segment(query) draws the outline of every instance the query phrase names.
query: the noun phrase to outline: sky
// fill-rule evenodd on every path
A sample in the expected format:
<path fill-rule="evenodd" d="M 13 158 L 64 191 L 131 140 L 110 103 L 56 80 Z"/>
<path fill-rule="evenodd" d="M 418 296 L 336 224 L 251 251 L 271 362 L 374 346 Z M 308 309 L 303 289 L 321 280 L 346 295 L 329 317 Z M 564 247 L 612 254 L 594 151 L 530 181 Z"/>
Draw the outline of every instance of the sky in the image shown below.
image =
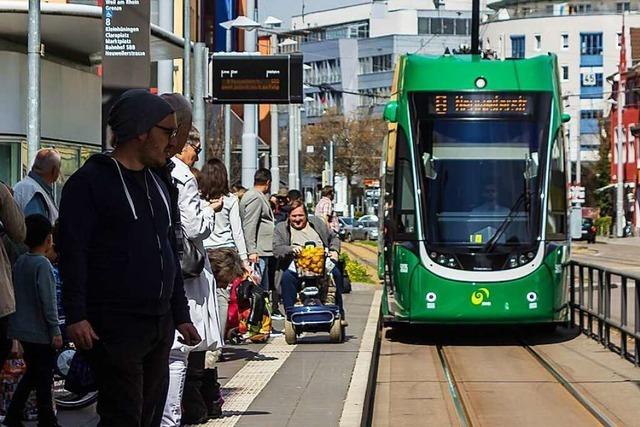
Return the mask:
<path fill-rule="evenodd" d="M 260 23 L 263 22 L 269 15 L 283 20 L 282 29 L 290 29 L 290 24 L 291 16 L 302 14 L 302 8 L 304 4 L 304 12 L 306 13 L 329 9 L 356 4 L 364 3 L 368 0 L 257 0 Z"/>

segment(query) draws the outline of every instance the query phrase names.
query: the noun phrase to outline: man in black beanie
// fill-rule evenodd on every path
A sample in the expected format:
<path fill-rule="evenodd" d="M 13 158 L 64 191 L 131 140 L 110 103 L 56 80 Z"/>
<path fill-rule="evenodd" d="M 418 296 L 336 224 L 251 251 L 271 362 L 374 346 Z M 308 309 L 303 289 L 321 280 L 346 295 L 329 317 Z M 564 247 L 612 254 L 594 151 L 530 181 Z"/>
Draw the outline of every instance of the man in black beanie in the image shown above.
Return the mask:
<path fill-rule="evenodd" d="M 96 374 L 99 394 L 98 411 L 103 426 L 159 426 L 165 399 L 168 374 L 168 357 L 176 328 L 187 345 L 196 345 L 200 338 L 190 319 L 179 267 L 172 242 L 174 234 L 167 186 L 150 168 L 162 167 L 176 142 L 177 123 L 173 109 L 166 101 L 143 90 L 131 90 L 124 93 L 110 111 L 108 122 L 113 132 L 115 149 L 110 155 L 94 154 L 67 182 L 62 193 L 60 209 L 60 238 L 58 243 L 63 284 L 63 300 L 69 337 L 79 349 L 84 350 Z"/>

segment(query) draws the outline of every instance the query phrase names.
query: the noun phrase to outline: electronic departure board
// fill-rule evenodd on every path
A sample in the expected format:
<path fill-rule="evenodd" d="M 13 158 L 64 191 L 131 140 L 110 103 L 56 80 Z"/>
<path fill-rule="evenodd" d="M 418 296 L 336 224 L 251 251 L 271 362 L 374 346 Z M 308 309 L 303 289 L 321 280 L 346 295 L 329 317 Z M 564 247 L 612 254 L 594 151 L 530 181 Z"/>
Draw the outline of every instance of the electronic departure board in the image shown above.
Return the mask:
<path fill-rule="evenodd" d="M 429 114 L 437 116 L 482 116 L 486 117 L 501 116 L 518 116 L 531 114 L 533 111 L 533 97 L 528 94 L 502 93 L 448 93 L 444 94 L 431 94 L 429 105 Z"/>
<path fill-rule="evenodd" d="M 220 104 L 241 104 L 302 103 L 303 99 L 302 80 L 302 55 L 274 55 L 270 56 L 214 54 L 213 59 L 212 85 L 213 91 L 212 102 Z"/>

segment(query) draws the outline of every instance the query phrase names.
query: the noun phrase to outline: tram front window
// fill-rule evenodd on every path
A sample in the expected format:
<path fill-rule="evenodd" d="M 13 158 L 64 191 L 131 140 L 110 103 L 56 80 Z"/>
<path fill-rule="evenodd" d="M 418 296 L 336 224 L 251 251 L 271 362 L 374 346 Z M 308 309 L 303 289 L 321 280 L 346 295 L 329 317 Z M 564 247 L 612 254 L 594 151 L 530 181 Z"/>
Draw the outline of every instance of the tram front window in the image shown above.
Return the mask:
<path fill-rule="evenodd" d="M 548 129 L 549 98 L 540 95 L 529 98 L 526 110 L 520 109 L 517 115 L 509 111 L 497 113 L 473 110 L 469 113 L 454 110 L 453 99 L 443 114 L 434 114 L 434 95 L 414 94 L 414 130 L 420 151 L 426 211 L 424 217 L 427 243 L 432 253 L 456 254 L 456 267 L 477 270 L 492 270 L 507 267 L 511 255 L 533 250 L 538 238 L 540 226 L 540 188 L 543 181 L 543 155 Z"/>

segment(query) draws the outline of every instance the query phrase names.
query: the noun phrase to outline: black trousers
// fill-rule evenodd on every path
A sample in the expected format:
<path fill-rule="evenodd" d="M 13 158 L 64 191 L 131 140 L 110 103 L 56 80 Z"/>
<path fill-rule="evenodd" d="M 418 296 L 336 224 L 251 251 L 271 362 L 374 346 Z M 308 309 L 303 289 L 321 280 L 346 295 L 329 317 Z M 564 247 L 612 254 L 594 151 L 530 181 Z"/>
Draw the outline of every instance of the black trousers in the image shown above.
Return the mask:
<path fill-rule="evenodd" d="M 94 348 L 88 352 L 87 357 L 95 372 L 98 385 L 98 400 L 97 411 L 100 416 L 99 426 L 120 427 L 155 427 L 160 425 L 169 383 L 168 372 L 168 361 L 170 349 L 174 339 L 174 326 L 171 314 L 159 317 L 139 316 L 128 314 L 111 314 L 90 320 L 100 340 L 94 343 Z"/>
<path fill-rule="evenodd" d="M 8 316 L 0 318 L 0 370 L 1 370 L 11 350 L 11 346 L 12 342 L 7 336 L 8 322 Z"/>
<path fill-rule="evenodd" d="M 6 416 L 6 421 L 16 422 L 21 420 L 26 402 L 32 390 L 35 388 L 36 392 L 38 415 L 38 426 L 42 427 L 56 425 L 56 418 L 53 409 L 52 396 L 53 373 L 56 356 L 55 350 L 49 344 L 39 344 L 20 341 L 24 351 L 23 357 L 27 366 L 27 370 L 21 379 L 14 394 Z"/>
<path fill-rule="evenodd" d="M 206 421 L 207 417 L 213 410 L 214 403 L 220 396 L 220 386 L 218 382 L 217 368 L 213 369 L 204 369 L 206 351 L 192 351 L 189 355 L 188 359 L 187 372 L 183 393 L 182 402 L 183 411 L 182 418 L 182 422 L 186 424 L 196 424 Z"/>

